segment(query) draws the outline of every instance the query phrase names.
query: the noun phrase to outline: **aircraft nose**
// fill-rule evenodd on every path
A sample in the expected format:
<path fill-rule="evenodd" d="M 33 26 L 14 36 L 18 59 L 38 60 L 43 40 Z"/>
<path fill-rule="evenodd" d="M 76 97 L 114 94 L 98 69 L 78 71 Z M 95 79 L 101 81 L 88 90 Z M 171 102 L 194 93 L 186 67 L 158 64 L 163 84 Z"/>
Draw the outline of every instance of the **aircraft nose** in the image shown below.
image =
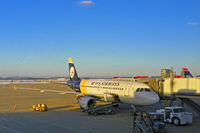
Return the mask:
<path fill-rule="evenodd" d="M 158 101 L 160 100 L 158 95 L 155 93 L 154 92 L 151 98 L 150 97 L 152 104 L 158 103 L 156 102 L 160 102 Z"/>
<path fill-rule="evenodd" d="M 139 96 L 141 100 L 141 103 L 139 104 L 146 105 L 152 105 L 157 103 L 158 101 L 159 103 L 159 99 L 160 100 L 158 95 L 154 92 L 149 92 L 145 93 L 141 94 L 142 93 L 138 94 L 138 98 Z"/>

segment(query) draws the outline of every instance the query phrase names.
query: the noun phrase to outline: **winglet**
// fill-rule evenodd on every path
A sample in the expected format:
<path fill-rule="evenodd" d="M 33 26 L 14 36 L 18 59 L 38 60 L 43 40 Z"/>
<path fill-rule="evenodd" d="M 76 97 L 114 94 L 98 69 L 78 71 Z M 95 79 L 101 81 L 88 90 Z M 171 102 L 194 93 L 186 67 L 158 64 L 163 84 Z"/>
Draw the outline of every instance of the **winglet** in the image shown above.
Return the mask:
<path fill-rule="evenodd" d="M 68 58 L 68 62 L 71 63 L 73 63 L 72 58 Z"/>

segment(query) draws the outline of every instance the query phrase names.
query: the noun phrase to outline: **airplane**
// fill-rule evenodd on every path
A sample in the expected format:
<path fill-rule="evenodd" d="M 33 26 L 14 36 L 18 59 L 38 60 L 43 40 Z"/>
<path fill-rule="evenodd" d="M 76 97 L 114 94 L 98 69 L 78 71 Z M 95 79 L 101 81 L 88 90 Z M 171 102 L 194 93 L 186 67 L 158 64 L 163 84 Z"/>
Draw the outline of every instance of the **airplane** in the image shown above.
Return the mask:
<path fill-rule="evenodd" d="M 30 90 L 44 92 L 53 92 L 63 94 L 73 94 L 78 95 L 77 98 L 81 108 L 87 110 L 87 109 L 91 109 L 96 107 L 96 101 L 100 101 L 114 103 L 119 103 L 130 104 L 136 106 L 142 106 L 151 105 L 157 103 L 159 100 L 159 96 L 147 85 L 146 84 L 135 81 L 126 81 L 102 79 L 81 79 L 79 78 L 73 62 L 72 58 L 68 58 L 69 68 L 69 76 L 70 80 L 66 83 L 71 86 L 74 91 L 67 91 L 49 90 L 43 89 L 21 88 L 16 88 L 16 87 L 13 89 Z"/>
<path fill-rule="evenodd" d="M 182 77 L 186 77 L 185 78 L 189 77 L 193 77 L 193 76 L 190 72 L 188 68 L 182 68 Z"/>
<path fill-rule="evenodd" d="M 193 76 L 189 70 L 188 68 L 182 68 L 182 70 L 181 75 L 174 75 L 174 78 L 193 78 Z"/>

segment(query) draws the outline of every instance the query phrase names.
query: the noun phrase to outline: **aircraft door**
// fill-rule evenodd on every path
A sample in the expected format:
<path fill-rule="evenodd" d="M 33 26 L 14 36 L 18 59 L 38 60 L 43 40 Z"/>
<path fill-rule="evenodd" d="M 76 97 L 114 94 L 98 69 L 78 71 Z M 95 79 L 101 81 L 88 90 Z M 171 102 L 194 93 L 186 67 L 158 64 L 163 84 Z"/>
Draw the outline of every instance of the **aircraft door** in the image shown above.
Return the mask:
<path fill-rule="evenodd" d="M 125 88 L 124 95 L 125 96 L 129 96 L 129 92 L 132 85 L 133 84 L 128 83 Z"/>

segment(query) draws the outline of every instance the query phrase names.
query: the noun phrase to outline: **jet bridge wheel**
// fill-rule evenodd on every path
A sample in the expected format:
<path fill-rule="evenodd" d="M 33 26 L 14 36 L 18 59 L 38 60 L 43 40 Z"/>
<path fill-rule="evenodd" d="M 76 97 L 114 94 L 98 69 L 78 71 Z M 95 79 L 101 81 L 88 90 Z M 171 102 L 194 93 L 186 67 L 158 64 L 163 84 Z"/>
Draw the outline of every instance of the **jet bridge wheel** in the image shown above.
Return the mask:
<path fill-rule="evenodd" d="M 173 117 L 173 124 L 177 126 L 180 125 L 180 121 L 179 118 L 175 117 L 174 119 Z"/>

